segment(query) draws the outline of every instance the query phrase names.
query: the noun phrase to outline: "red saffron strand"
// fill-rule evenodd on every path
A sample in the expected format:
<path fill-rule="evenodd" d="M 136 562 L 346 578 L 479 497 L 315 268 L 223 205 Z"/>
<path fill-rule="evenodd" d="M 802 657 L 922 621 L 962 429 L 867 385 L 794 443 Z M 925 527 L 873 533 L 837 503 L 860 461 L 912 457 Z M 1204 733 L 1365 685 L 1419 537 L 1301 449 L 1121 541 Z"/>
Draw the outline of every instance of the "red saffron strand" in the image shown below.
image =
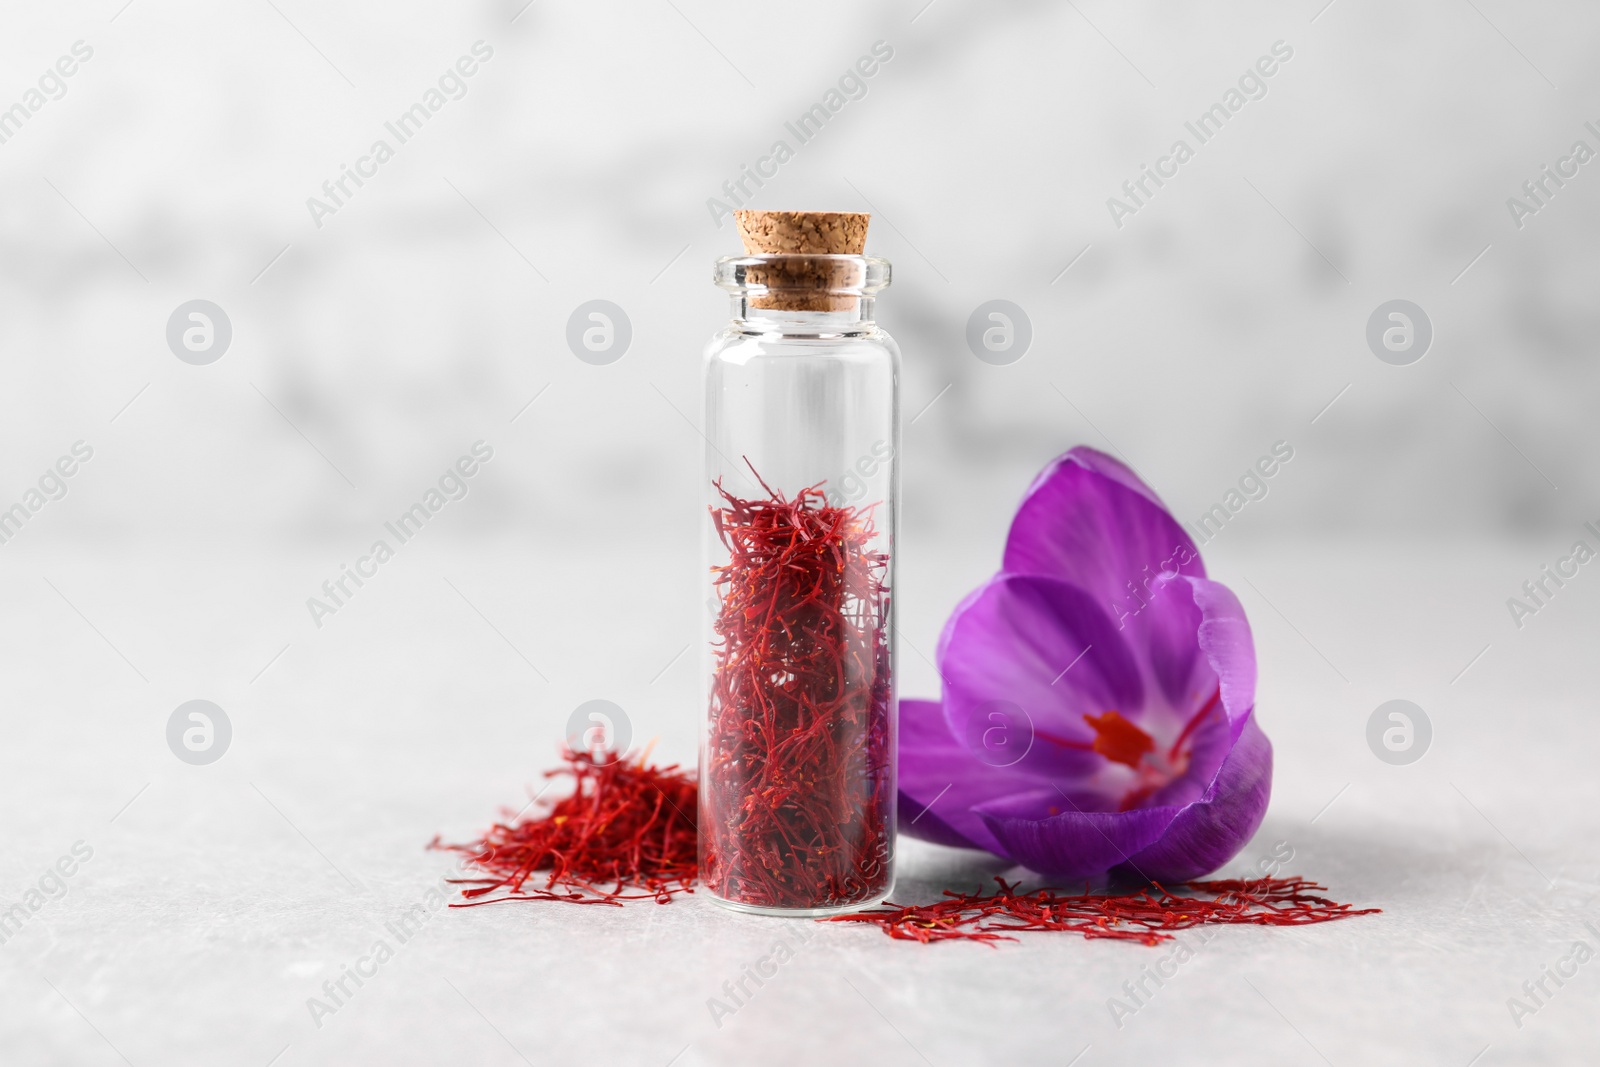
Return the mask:
<path fill-rule="evenodd" d="M 887 554 L 872 550 L 876 535 L 869 507 L 829 506 L 819 485 L 785 498 L 756 476 L 767 499 L 740 499 L 717 484 L 723 504 L 710 510 L 729 562 L 713 570 L 718 599 L 709 728 L 704 752 L 700 822 L 702 877 L 715 894 L 728 901 L 773 909 L 809 909 L 866 903 L 888 889 L 893 809 L 893 731 L 888 635 Z"/>
<path fill-rule="evenodd" d="M 1049 888 L 1018 894 L 1017 885 L 996 877 L 1000 890 L 991 894 L 945 891 L 945 899 L 929 905 L 903 906 L 888 904 L 876 910 L 831 917 L 822 921 L 874 924 L 891 938 L 923 942 L 965 940 L 993 945 L 1000 940 L 1015 941 L 1014 932 L 1064 931 L 1077 933 L 1086 938 L 1133 941 L 1153 946 L 1173 939 L 1174 932 L 1205 925 L 1301 926 L 1378 913 L 1381 909 L 1356 909 L 1320 896 L 1325 887 L 1301 877 L 1189 882 L 1180 887 L 1193 895 L 1176 895 L 1158 884 L 1129 895 L 1065 894 Z"/>
<path fill-rule="evenodd" d="M 1220 684 L 1205 705 L 1188 720 L 1168 751 L 1167 758 L 1169 762 L 1176 760 L 1183 742 L 1206 719 L 1209 714 L 1221 705 Z"/>
<path fill-rule="evenodd" d="M 695 811 L 696 785 L 693 776 L 675 766 L 646 766 L 642 755 L 636 759 L 563 751 L 566 766 L 546 773 L 546 777 L 571 776 L 574 790 L 545 811 L 510 823 L 497 823 L 479 840 L 464 844 L 444 844 L 436 837 L 429 847 L 461 853 L 484 877 L 452 879 L 467 900 L 450 906 L 465 907 L 518 899 L 618 905 L 624 900 L 647 899 L 668 903 L 674 894 L 690 892 L 697 873 Z M 539 872 L 548 872 L 540 886 L 527 884 Z"/>

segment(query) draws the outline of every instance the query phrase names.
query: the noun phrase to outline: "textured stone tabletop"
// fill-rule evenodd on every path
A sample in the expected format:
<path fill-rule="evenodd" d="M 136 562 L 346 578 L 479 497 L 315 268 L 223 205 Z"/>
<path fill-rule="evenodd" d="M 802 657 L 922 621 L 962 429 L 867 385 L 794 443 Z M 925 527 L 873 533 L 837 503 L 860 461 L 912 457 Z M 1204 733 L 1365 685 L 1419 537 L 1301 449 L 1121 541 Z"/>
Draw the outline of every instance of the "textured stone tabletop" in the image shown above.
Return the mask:
<path fill-rule="evenodd" d="M 303 614 L 326 560 L 278 557 L 258 568 L 223 559 L 34 553 L 0 575 L 6 610 L 2 908 L 48 881 L 42 905 L 0 949 L 0 1047 L 8 1064 L 614 1064 L 859 1063 L 952 1065 L 1187 1062 L 1483 1065 L 1592 1061 L 1600 966 L 1571 959 L 1574 941 L 1598 947 L 1594 690 L 1595 591 L 1578 588 L 1519 633 L 1503 616 L 1525 554 L 1504 549 L 1217 546 L 1211 571 L 1241 590 L 1263 660 L 1260 717 L 1276 748 L 1276 790 L 1265 824 L 1228 873 L 1272 863 L 1327 884 L 1334 897 L 1384 914 L 1304 929 L 1224 928 L 1160 948 L 1041 934 L 998 947 L 896 943 L 872 929 L 732 915 L 699 896 L 617 908 L 519 904 L 453 911 L 435 906 L 448 857 L 422 848 L 436 831 L 462 838 L 529 795 L 573 706 L 601 695 L 626 708 L 638 738 L 659 737 L 656 758 L 692 760 L 696 699 L 692 613 L 631 610 L 681 596 L 690 578 L 657 560 L 452 543 L 442 537 L 418 546 L 319 630 Z M 942 614 L 984 561 L 917 550 L 905 552 L 905 642 L 931 651 Z M 896 898 L 913 902 L 979 883 L 1001 869 L 977 856 L 906 841 Z M 1427 709 L 1434 739 L 1420 762 L 1389 767 L 1366 748 L 1365 721 L 1379 703 L 1398 696 Z M 185 766 L 167 748 L 163 731 L 173 708 L 194 697 L 216 701 L 233 725 L 229 752 L 210 766 Z M 730 1016 L 715 1018 L 707 1002 L 759 958 L 777 952 L 778 972 Z M 330 1015 L 307 1004 L 363 957 L 369 976 Z M 932 668 L 903 648 L 905 693 L 931 694 Z M 1522 983 L 1542 980 L 1549 996 L 1531 1000 Z M 1564 985 L 1542 976 L 1566 958 Z M 62 856 L 71 876 L 44 878 Z M 1513 1019 L 1512 996 L 1535 1010 Z"/>

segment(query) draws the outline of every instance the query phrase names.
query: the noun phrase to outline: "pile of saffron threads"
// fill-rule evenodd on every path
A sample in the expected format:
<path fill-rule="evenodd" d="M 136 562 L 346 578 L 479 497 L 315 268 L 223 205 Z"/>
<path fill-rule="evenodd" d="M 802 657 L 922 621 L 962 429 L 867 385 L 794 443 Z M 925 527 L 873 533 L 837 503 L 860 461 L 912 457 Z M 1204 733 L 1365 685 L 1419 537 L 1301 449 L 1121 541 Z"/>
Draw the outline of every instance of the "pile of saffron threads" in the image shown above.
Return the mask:
<path fill-rule="evenodd" d="M 877 926 L 892 938 L 926 943 L 955 940 L 984 942 L 1015 941 L 1012 932 L 1060 931 L 1077 933 L 1086 938 L 1133 941 L 1152 946 L 1173 939 L 1173 932 L 1205 925 L 1301 926 L 1378 913 L 1381 909 L 1355 909 L 1320 896 L 1327 888 L 1300 877 L 1189 882 L 1180 887 L 1197 895 L 1176 895 L 1157 885 L 1130 895 L 1062 894 L 1049 888 L 1018 894 L 1017 885 L 996 877 L 1000 890 L 992 894 L 946 891 L 943 901 L 921 906 L 886 905 L 877 910 L 833 917 L 823 921 L 865 923 Z"/>
<path fill-rule="evenodd" d="M 646 766 L 645 755 L 620 759 L 613 754 L 563 751 L 566 766 L 546 773 L 546 777 L 572 777 L 573 791 L 542 812 L 491 827 L 480 840 L 466 844 L 442 844 L 437 836 L 429 847 L 461 853 L 484 877 L 451 879 L 463 887 L 464 907 L 513 900 L 540 900 L 619 905 L 625 900 L 650 899 L 667 904 L 675 893 L 691 892 L 697 869 L 695 813 L 696 785 L 693 776 L 675 766 Z"/>
<path fill-rule="evenodd" d="M 881 895 L 889 884 L 894 797 L 886 553 L 876 551 L 872 507 L 831 506 L 820 486 L 805 487 L 789 499 L 775 491 L 750 468 L 768 497 L 745 500 L 716 485 L 723 502 L 710 513 L 729 561 L 713 571 L 718 600 L 700 813 L 702 879 L 722 899 L 767 908 L 820 908 L 864 903 Z"/>

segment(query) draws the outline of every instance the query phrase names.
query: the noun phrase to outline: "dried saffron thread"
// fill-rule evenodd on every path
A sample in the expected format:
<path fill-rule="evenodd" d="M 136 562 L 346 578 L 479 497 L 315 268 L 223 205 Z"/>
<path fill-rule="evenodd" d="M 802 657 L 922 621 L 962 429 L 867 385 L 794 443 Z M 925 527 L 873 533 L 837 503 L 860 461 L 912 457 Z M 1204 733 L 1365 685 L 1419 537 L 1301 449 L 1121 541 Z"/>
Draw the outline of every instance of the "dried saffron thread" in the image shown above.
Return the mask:
<path fill-rule="evenodd" d="M 873 507 L 831 506 L 818 484 L 787 498 L 776 492 L 751 469 L 768 498 L 743 500 L 716 484 L 723 505 L 711 508 L 711 518 L 728 555 L 728 563 L 713 569 L 719 604 L 715 621 L 714 668 L 702 778 L 702 875 L 710 888 L 723 899 L 759 907 L 805 909 L 862 903 L 884 892 L 889 880 L 893 794 L 891 685 L 887 625 L 889 606 L 886 553 L 874 551 Z"/>
<path fill-rule="evenodd" d="M 442 844 L 437 836 L 429 847 L 461 853 L 486 876 L 450 880 L 464 886 L 462 907 L 512 900 L 556 900 L 574 903 L 620 905 L 623 900 L 652 899 L 665 904 L 677 893 L 690 892 L 697 872 L 694 777 L 675 766 L 646 766 L 644 754 L 634 759 L 564 750 L 565 766 L 546 773 L 546 777 L 571 776 L 575 788 L 546 812 L 508 823 L 496 823 L 480 840 L 465 844 Z M 527 884 L 537 872 L 548 872 L 542 886 Z"/>
<path fill-rule="evenodd" d="M 1158 884 L 1132 895 L 1064 894 L 1049 888 L 1019 895 L 1017 885 L 996 877 L 1000 890 L 992 895 L 945 890 L 945 899 L 929 905 L 903 906 L 888 904 L 881 909 L 833 917 L 824 921 L 867 923 L 878 927 L 892 938 L 923 942 L 966 940 L 991 944 L 1002 940 L 1015 941 L 1012 932 L 1064 931 L 1078 933 L 1086 938 L 1135 941 L 1152 946 L 1174 938 L 1173 932 L 1203 925 L 1301 926 L 1378 913 L 1381 909 L 1355 909 L 1318 895 L 1327 888 L 1301 877 L 1189 882 L 1180 887 L 1202 895 L 1175 895 Z"/>

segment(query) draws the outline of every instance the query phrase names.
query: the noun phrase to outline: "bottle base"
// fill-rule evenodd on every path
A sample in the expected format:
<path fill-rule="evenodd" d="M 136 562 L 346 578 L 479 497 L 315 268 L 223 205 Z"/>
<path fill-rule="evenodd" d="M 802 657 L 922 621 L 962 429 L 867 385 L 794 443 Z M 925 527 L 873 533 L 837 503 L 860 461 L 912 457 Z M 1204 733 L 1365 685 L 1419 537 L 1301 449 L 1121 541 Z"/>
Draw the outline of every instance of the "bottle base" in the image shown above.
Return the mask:
<path fill-rule="evenodd" d="M 708 894 L 711 900 L 719 906 L 732 911 L 748 914 L 780 918 L 811 919 L 854 913 L 883 904 L 892 894 L 893 888 L 892 884 L 880 894 L 854 903 L 811 908 L 794 908 L 761 906 L 748 904 L 723 898 L 712 892 Z"/>

